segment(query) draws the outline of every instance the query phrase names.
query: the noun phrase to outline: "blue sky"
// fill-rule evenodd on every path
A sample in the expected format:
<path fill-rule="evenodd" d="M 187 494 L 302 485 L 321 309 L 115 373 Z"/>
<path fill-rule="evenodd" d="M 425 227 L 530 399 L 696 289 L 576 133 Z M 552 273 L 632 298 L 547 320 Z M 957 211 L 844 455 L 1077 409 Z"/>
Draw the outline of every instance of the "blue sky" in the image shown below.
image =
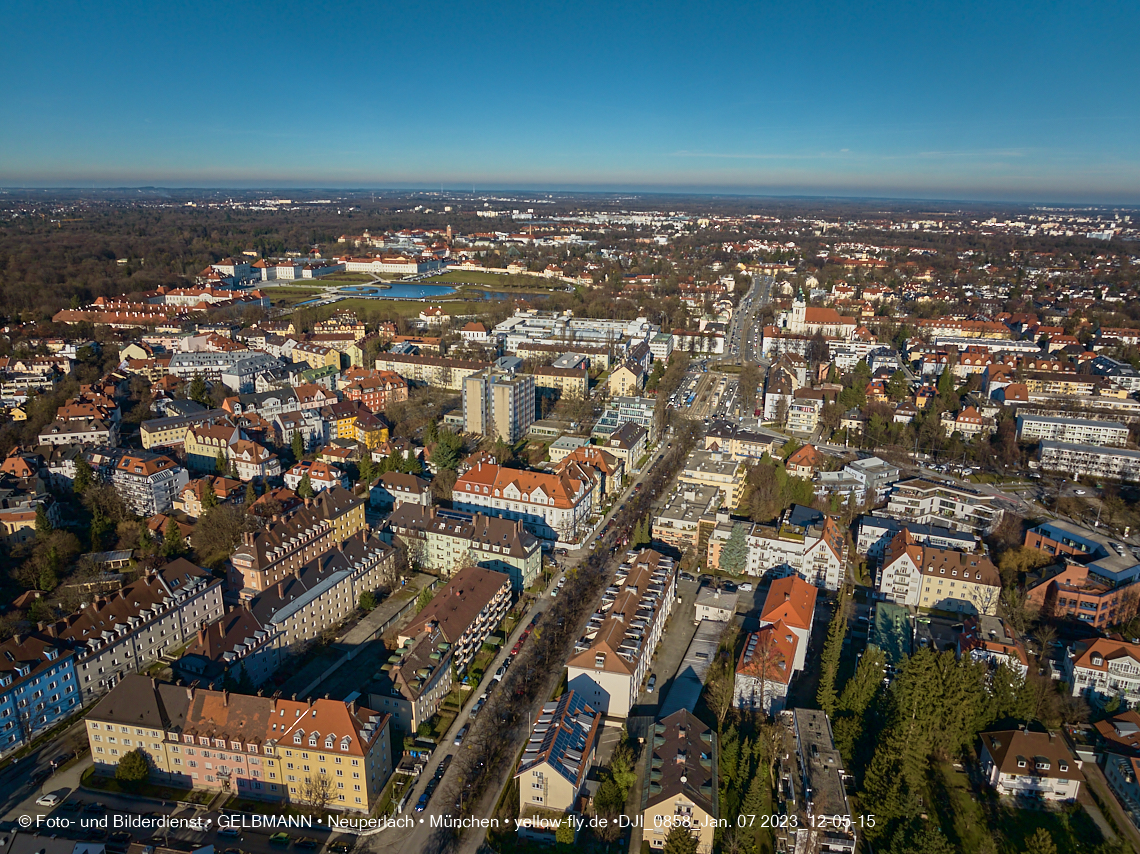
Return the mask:
<path fill-rule="evenodd" d="M 290 186 L 616 189 L 1140 203 L 1140 88 L 1137 83 L 1140 4 L 1066 2 L 846 3 L 700 2 L 360 3 L 238 2 L 10 2 L 5 4 L 8 39 L 0 56 L 0 186 Z"/>

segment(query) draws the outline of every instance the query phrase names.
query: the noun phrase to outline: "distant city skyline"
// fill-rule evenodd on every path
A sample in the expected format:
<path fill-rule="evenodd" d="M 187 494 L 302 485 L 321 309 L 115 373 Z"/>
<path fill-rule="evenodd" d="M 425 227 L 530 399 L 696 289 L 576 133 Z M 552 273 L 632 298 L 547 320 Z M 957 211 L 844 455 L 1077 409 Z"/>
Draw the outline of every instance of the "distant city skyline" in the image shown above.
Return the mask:
<path fill-rule="evenodd" d="M 13 31 L 52 37 L 16 39 L 0 61 L 10 83 L 0 95 L 0 186 L 91 186 L 403 188 L 488 191 L 654 192 L 1133 205 L 1140 203 L 1140 93 L 1128 81 L 1140 7 L 1048 7 L 1028 3 L 884 4 L 657 4 L 639 11 L 620 4 L 499 3 L 484 9 L 433 7 L 430 17 L 348 2 L 332 13 L 295 3 L 200 4 L 189 17 L 182 7 L 121 2 L 108 6 L 15 4 L 8 17 Z"/>

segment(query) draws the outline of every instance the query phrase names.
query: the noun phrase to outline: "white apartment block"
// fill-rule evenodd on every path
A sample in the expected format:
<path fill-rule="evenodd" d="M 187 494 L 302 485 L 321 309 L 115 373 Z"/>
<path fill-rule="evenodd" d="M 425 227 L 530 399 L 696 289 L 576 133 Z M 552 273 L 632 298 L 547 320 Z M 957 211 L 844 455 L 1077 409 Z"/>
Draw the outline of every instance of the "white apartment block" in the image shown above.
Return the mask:
<path fill-rule="evenodd" d="M 126 453 L 119 459 L 109 474 L 109 480 L 123 499 L 135 514 L 147 518 L 159 513 L 165 513 L 173 507 L 181 491 L 189 483 L 189 476 L 185 468 L 176 465 L 167 457 L 146 452 Z"/>
<path fill-rule="evenodd" d="M 1129 429 L 1127 424 L 1117 421 L 1040 416 L 1036 415 L 1019 415 L 1017 419 L 1018 439 L 1024 441 L 1036 441 L 1047 440 L 1065 443 L 1094 445 L 1108 447 L 1123 447 L 1127 441 Z"/>
<path fill-rule="evenodd" d="M 1112 449 L 1090 444 L 1073 444 L 1043 440 L 1040 445 L 1039 466 L 1042 470 L 1066 474 L 1073 478 L 1084 475 L 1109 478 L 1132 482 L 1140 481 L 1140 451 L 1128 450 L 1120 448 Z"/>
<path fill-rule="evenodd" d="M 806 508 L 793 506 L 776 526 L 756 525 L 748 537 L 748 559 L 746 570 L 749 575 L 779 578 L 795 574 L 814 586 L 830 590 L 837 590 L 844 579 L 847 554 L 844 536 L 834 519 Z"/>
<path fill-rule="evenodd" d="M 113 594 L 98 597 L 79 611 L 48 627 L 49 634 L 77 644 L 76 668 L 83 704 L 112 688 L 125 674 L 136 672 L 195 638 L 199 627 L 219 619 L 223 614 L 222 583 L 205 570 L 179 557 L 154 573 L 135 581 Z"/>
<path fill-rule="evenodd" d="M 1140 645 L 1106 638 L 1075 642 L 1066 657 L 1063 668 L 1065 681 L 1071 686 L 1073 696 L 1082 696 L 1095 705 L 1102 707 L 1114 698 L 1119 698 L 1124 706 L 1135 707 L 1140 701 Z"/>
<path fill-rule="evenodd" d="M 980 758 L 982 772 L 988 783 L 1001 794 L 1027 799 L 1050 801 L 1076 801 L 1082 780 L 1081 761 L 1073 755 L 1064 738 L 1052 732 L 1038 732 L 1018 729 L 1005 731 L 982 733 L 981 738 L 983 747 Z"/>
<path fill-rule="evenodd" d="M 988 533 L 1001 519 L 1002 511 L 996 507 L 994 496 L 954 483 L 923 478 L 910 478 L 892 486 L 888 504 L 883 513 L 905 523 L 912 522 L 925 525 L 937 525 L 974 533 Z"/>

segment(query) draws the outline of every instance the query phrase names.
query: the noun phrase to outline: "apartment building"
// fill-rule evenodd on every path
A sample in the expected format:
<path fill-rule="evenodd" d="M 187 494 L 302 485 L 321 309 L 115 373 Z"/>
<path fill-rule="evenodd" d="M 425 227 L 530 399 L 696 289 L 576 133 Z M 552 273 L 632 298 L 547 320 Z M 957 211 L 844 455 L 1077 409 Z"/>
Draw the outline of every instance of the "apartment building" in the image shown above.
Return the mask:
<path fill-rule="evenodd" d="M 243 348 L 226 352 L 197 351 L 191 352 L 177 352 L 172 354 L 167 369 L 167 373 L 184 380 L 190 380 L 197 375 L 211 383 L 222 382 L 222 374 L 230 370 L 239 362 L 245 362 L 243 373 L 254 373 L 280 367 L 282 363 L 279 359 L 267 353 L 255 352 Z"/>
<path fill-rule="evenodd" d="M 645 375 L 640 366 L 626 362 L 617 366 L 611 373 L 607 381 L 607 388 L 611 397 L 635 396 L 641 391 L 644 385 Z"/>
<path fill-rule="evenodd" d="M 1117 448 L 1112 449 L 1090 444 L 1075 444 L 1043 440 L 1040 445 L 1038 464 L 1042 470 L 1065 474 L 1074 479 L 1083 476 L 1115 479 L 1130 482 L 1140 481 L 1140 451 Z"/>
<path fill-rule="evenodd" d="M 148 450 L 157 447 L 178 447 L 183 445 L 186 433 L 192 427 L 212 425 L 220 421 L 228 421 L 229 413 L 223 409 L 212 409 L 190 414 L 149 420 L 140 424 L 140 438 L 143 449 Z"/>
<path fill-rule="evenodd" d="M 588 479 L 580 479 L 566 472 L 560 474 L 507 468 L 480 462 L 459 477 L 453 489 L 453 506 L 462 511 L 483 513 L 520 521 L 537 537 L 544 540 L 576 542 L 582 534 L 593 510 L 594 483 Z"/>
<path fill-rule="evenodd" d="M 512 587 L 510 578 L 500 572 L 476 566 L 467 566 L 455 573 L 425 608 L 418 613 L 398 634 L 398 643 L 403 644 L 435 629 L 440 629 L 444 640 L 451 644 L 452 656 L 457 672 L 462 674 L 490 634 L 496 630 L 509 610 L 512 600 Z"/>
<path fill-rule="evenodd" d="M 630 397 L 617 397 L 608 399 L 605 411 L 592 430 L 591 436 L 600 443 L 604 442 L 619 428 L 627 422 L 636 424 L 647 432 L 649 445 L 656 441 L 658 427 L 655 416 L 655 402 L 654 398 Z"/>
<path fill-rule="evenodd" d="M 148 517 L 169 511 L 174 505 L 183 489 L 189 482 L 189 475 L 185 468 L 177 465 L 167 457 L 147 452 L 123 453 L 109 474 L 109 480 L 128 506 L 137 516 Z"/>
<path fill-rule="evenodd" d="M 1046 440 L 1074 444 L 1085 444 L 1109 447 L 1123 447 L 1127 442 L 1129 429 L 1127 424 L 1120 421 L 1043 416 L 1039 415 L 1019 414 L 1017 421 L 1017 435 L 1019 440 L 1028 442 Z"/>
<path fill-rule="evenodd" d="M 818 821 L 823 816 L 851 816 L 851 809 L 846 790 L 846 774 L 842 756 L 836 748 L 829 718 L 823 711 L 799 708 L 792 713 L 790 722 L 794 744 L 794 754 L 798 773 L 788 781 L 794 792 L 791 802 L 799 807 L 799 819 L 788 832 L 792 844 L 787 850 L 828 852 L 832 854 L 854 854 L 858 840 L 859 822 Z"/>
<path fill-rule="evenodd" d="M 38 444 L 43 445 L 70 445 L 74 444 L 108 446 L 113 447 L 119 445 L 119 427 L 117 422 L 111 420 L 91 419 L 79 419 L 77 420 L 57 420 L 46 426 L 38 436 Z"/>
<path fill-rule="evenodd" d="M 654 851 L 663 851 L 671 828 L 678 825 L 688 827 L 695 838 L 697 854 L 712 854 L 719 809 L 719 762 L 717 735 L 688 710 L 682 709 L 653 724 L 649 731 L 653 742 L 645 744 L 643 778 L 647 787 L 640 816 L 643 827 L 643 838 Z"/>
<path fill-rule="evenodd" d="M 314 493 L 318 493 L 324 490 L 337 486 L 344 488 L 349 485 L 349 479 L 337 468 L 325 462 L 318 460 L 302 460 L 286 471 L 283 477 L 286 486 L 290 489 L 295 491 L 299 488 L 302 481 L 307 477 Z"/>
<path fill-rule="evenodd" d="M 462 391 L 464 378 L 487 369 L 491 366 L 487 362 L 468 360 L 454 359 L 437 356 L 393 353 L 380 353 L 376 359 L 375 368 L 382 371 L 392 371 L 402 376 L 407 380 L 454 391 Z"/>
<path fill-rule="evenodd" d="M 955 483 L 919 477 L 900 481 L 891 488 L 887 507 L 881 512 L 905 523 L 946 526 L 954 530 L 980 534 L 989 533 L 1001 519 L 1002 511 L 996 505 L 995 496 Z"/>
<path fill-rule="evenodd" d="M 536 390 L 539 394 L 549 395 L 555 392 L 560 398 L 571 399 L 583 399 L 588 396 L 589 386 L 589 374 L 585 368 L 564 368 L 553 366 L 536 367 L 531 373 L 534 379 Z"/>
<path fill-rule="evenodd" d="M 353 703 L 319 698 L 308 702 L 166 684 L 142 675 L 129 675 L 86 716 L 87 735 L 97 774 L 111 776 L 124 755 L 138 749 L 146 752 L 152 782 L 211 791 L 228 791 L 246 798 L 302 804 L 311 778 L 328 775 L 331 808 L 367 814 L 373 808 L 393 769 L 388 716 Z"/>
<path fill-rule="evenodd" d="M 746 572 L 751 575 L 780 577 L 796 574 L 809 583 L 828 590 L 836 590 L 844 579 L 847 560 L 846 542 L 842 530 L 832 517 L 801 505 L 792 505 L 776 525 L 755 525 L 748 538 L 749 552 Z"/>
<path fill-rule="evenodd" d="M 432 495 L 429 483 L 416 475 L 399 472 L 385 472 L 369 490 L 369 505 L 383 510 L 391 510 L 408 503 L 426 507 L 432 505 Z"/>
<path fill-rule="evenodd" d="M 554 471 L 560 473 L 567 473 L 574 477 L 576 472 L 584 468 L 590 470 L 592 474 L 588 479 L 595 483 L 595 494 L 592 500 L 594 506 L 601 506 L 605 499 L 620 493 L 626 470 L 624 462 L 612 455 L 606 450 L 587 444 L 574 449 L 559 462 Z"/>
<path fill-rule="evenodd" d="M 633 422 L 626 422 L 610 434 L 605 445 L 605 450 L 623 462 L 626 473 L 633 472 L 647 452 L 648 431 Z"/>
<path fill-rule="evenodd" d="M 463 415 L 466 432 L 492 438 L 497 438 L 512 444 L 522 438 L 535 419 L 535 385 L 533 376 L 490 369 L 467 376 L 463 381 L 462 392 Z"/>
<path fill-rule="evenodd" d="M 795 672 L 795 662 L 798 656 L 799 638 L 796 632 L 780 620 L 749 635 L 735 668 L 733 705 L 742 710 L 760 711 L 773 716 L 784 710 L 791 680 Z"/>
<path fill-rule="evenodd" d="M 575 691 L 567 690 L 557 699 L 544 704 L 531 732 L 515 775 L 519 790 L 520 819 L 534 818 L 549 811 L 565 813 L 578 811 L 588 772 L 593 762 L 600 734 L 600 715 Z"/>
<path fill-rule="evenodd" d="M 420 725 L 431 719 L 438 711 L 443 701 L 452 690 L 454 673 L 452 647 L 440 627 L 436 626 L 422 633 L 414 639 L 406 639 L 401 647 L 392 654 L 376 681 L 368 686 L 367 691 L 370 705 L 392 716 L 394 728 L 407 735 L 415 734 Z"/>
<path fill-rule="evenodd" d="M 662 543 L 676 548 L 683 554 L 690 548 L 702 553 L 701 542 L 706 542 L 717 524 L 717 511 L 722 497 L 720 489 L 714 486 L 690 486 L 673 492 L 669 495 L 665 506 L 655 518 L 653 524 L 653 538 Z"/>
<path fill-rule="evenodd" d="M 267 681 L 277 670 L 285 659 L 286 651 L 278 640 L 276 630 L 260 623 L 246 605 L 229 609 L 220 619 L 199 628 L 196 638 L 172 666 L 175 676 L 189 683 L 196 681 L 204 687 L 217 689 L 236 684 L 257 686 Z"/>
<path fill-rule="evenodd" d="M 972 439 L 981 435 L 988 435 L 995 432 L 996 426 L 995 420 L 983 415 L 974 407 L 968 406 L 956 413 L 944 412 L 940 417 L 941 426 L 945 435 L 950 436 L 956 433 L 967 439 Z"/>
<path fill-rule="evenodd" d="M 361 594 L 375 591 L 394 571 L 395 551 L 377 538 L 370 538 L 363 532 L 311 559 L 249 600 L 246 606 L 262 626 L 272 633 L 278 646 L 283 650 L 315 640 L 324 632 L 340 625 L 355 613 Z"/>
<path fill-rule="evenodd" d="M 249 599 L 281 581 L 307 563 L 335 546 L 340 540 L 336 535 L 332 524 L 310 502 L 284 518 L 274 517 L 266 527 L 257 531 L 243 532 L 241 542 L 231 556 L 227 583 L 230 590 L 240 591 L 242 599 Z"/>
<path fill-rule="evenodd" d="M 108 595 L 96 597 L 80 610 L 48 625 L 46 631 L 76 651 L 75 670 L 81 701 L 86 703 L 106 692 L 126 674 L 137 672 L 194 637 L 201 625 L 214 622 L 223 615 L 222 584 L 206 570 L 180 558 Z"/>
<path fill-rule="evenodd" d="M 984 615 L 980 616 L 970 615 L 963 618 L 963 629 L 958 640 L 958 655 L 968 657 L 975 661 L 982 661 L 995 668 L 1003 665 L 1024 677 L 1028 671 L 1028 658 L 1024 644 L 1003 619 L 997 616 Z"/>
<path fill-rule="evenodd" d="M 1064 680 L 1070 685 L 1073 696 L 1082 696 L 1094 705 L 1102 707 L 1115 698 L 1119 698 L 1123 706 L 1134 707 L 1140 700 L 1140 645 L 1110 638 L 1097 638 L 1089 640 L 1075 642 L 1070 649 L 1063 664 Z"/>
<path fill-rule="evenodd" d="M 591 707 L 613 719 L 622 719 L 628 716 L 644 680 L 675 599 L 676 569 L 672 559 L 651 549 L 627 554 L 626 562 L 618 568 L 613 582 L 604 593 L 599 607 L 589 620 L 585 634 L 577 642 L 567 665 L 567 686 L 580 694 Z"/>
<path fill-rule="evenodd" d="M 343 390 L 346 399 L 361 401 L 372 413 L 383 412 L 390 404 L 408 400 L 408 383 L 402 376 L 392 371 L 375 371 L 349 383 Z"/>
<path fill-rule="evenodd" d="M 539 540 L 529 532 L 521 521 L 409 503 L 403 503 L 395 508 L 387 522 L 386 531 L 389 537 L 396 536 L 407 545 L 410 562 L 420 570 L 448 578 L 468 564 L 504 573 L 510 577 L 513 591 L 518 594 L 532 585 L 541 570 L 542 554 Z"/>
<path fill-rule="evenodd" d="M 711 425 L 704 438 L 705 450 L 718 451 L 724 455 L 746 462 L 761 459 L 766 453 L 773 457 L 779 456 L 788 439 L 786 435 L 761 428 L 752 429 L 727 421 L 716 421 Z"/>
<path fill-rule="evenodd" d="M 781 622 L 796 635 L 797 640 L 793 671 L 801 671 L 804 667 L 812 629 L 818 589 L 797 576 L 790 576 L 772 581 L 760 614 L 759 623 L 761 628 Z"/>
<path fill-rule="evenodd" d="M 857 503 L 871 502 L 877 503 L 885 499 L 889 493 L 891 486 L 899 480 L 900 472 L 899 468 L 873 456 L 848 463 L 838 471 L 817 471 L 814 480 L 817 495 L 836 495 L 845 501 L 853 497 Z"/>
<path fill-rule="evenodd" d="M 982 747 L 980 762 L 984 779 L 1000 794 L 1025 799 L 1071 802 L 1076 800 L 1083 777 L 1081 760 L 1074 755 L 1063 737 L 1053 732 L 1036 732 L 1024 728 L 1020 729 L 982 733 L 981 737 Z"/>
<path fill-rule="evenodd" d="M 880 597 L 896 604 L 970 614 L 995 615 L 1001 591 L 1001 578 L 997 568 L 985 555 L 919 545 L 904 527 L 892 540 L 886 551 L 876 579 L 876 588 Z"/>
<path fill-rule="evenodd" d="M 727 456 L 717 451 L 695 449 L 687 458 L 678 477 L 678 488 L 714 486 L 721 492 L 722 506 L 731 509 L 737 507 L 743 497 L 747 473 L 744 464 L 734 457 Z"/>
<path fill-rule="evenodd" d="M 18 633 L 0 643 L 0 756 L 5 756 L 22 747 L 39 734 L 70 714 L 83 703 L 75 669 L 76 653 L 71 644 L 45 631 L 36 630 L 28 633 Z"/>
<path fill-rule="evenodd" d="M 940 548 L 975 551 L 981 542 L 976 535 L 939 526 L 904 522 L 885 516 L 864 514 L 856 523 L 856 551 L 866 557 L 872 566 L 879 566 L 890 542 L 903 528 L 907 529 L 916 543 Z"/>

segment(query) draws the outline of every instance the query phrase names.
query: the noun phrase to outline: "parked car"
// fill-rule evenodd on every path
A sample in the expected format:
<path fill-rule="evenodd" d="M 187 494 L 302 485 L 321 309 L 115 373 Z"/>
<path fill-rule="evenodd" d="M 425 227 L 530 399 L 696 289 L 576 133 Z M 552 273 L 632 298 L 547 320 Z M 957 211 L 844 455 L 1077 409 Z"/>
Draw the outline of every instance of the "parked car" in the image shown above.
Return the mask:
<path fill-rule="evenodd" d="M 655 689 L 656 681 L 656 674 L 651 674 L 648 681 L 647 686 L 647 692 L 652 694 Z"/>
<path fill-rule="evenodd" d="M 58 794 L 50 793 L 37 798 L 35 803 L 39 806 L 48 807 L 54 807 L 61 802 Z"/>
<path fill-rule="evenodd" d="M 311 849 L 319 847 L 320 843 L 314 837 L 303 837 L 295 842 L 295 847 L 301 849 Z"/>
<path fill-rule="evenodd" d="M 428 794 L 425 791 L 419 798 L 414 808 L 414 812 L 423 812 L 426 808 L 429 798 Z"/>
<path fill-rule="evenodd" d="M 465 725 L 459 730 L 453 742 L 456 747 L 460 746 L 467 733 L 469 729 L 469 726 Z"/>
<path fill-rule="evenodd" d="M 500 666 L 493 676 L 493 681 L 501 681 L 505 675 L 506 671 L 506 666 Z"/>
<path fill-rule="evenodd" d="M 269 845 L 279 846 L 283 847 L 288 846 L 291 840 L 289 834 L 285 832 L 279 832 L 270 836 L 269 841 Z"/>
<path fill-rule="evenodd" d="M 217 833 L 219 837 L 240 838 L 240 832 L 237 828 L 230 826 L 229 826 L 218 829 Z"/>
<path fill-rule="evenodd" d="M 746 582 L 739 585 L 739 590 L 743 592 L 752 592 L 754 588 L 751 582 Z"/>

